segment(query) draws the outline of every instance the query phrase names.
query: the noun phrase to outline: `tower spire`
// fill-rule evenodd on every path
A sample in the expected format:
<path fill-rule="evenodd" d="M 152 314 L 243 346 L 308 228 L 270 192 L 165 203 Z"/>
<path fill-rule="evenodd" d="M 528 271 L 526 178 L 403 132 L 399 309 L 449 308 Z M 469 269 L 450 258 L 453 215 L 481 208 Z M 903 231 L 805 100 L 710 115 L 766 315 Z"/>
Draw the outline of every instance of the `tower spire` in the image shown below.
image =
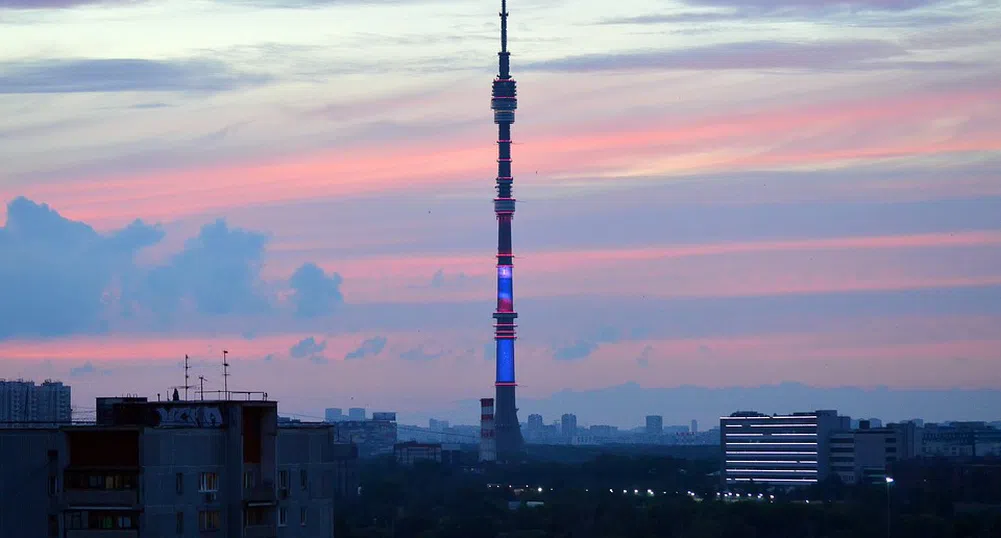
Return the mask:
<path fill-rule="evenodd" d="M 506 7 L 506 0 L 502 0 L 502 9 L 500 13 L 501 21 L 501 52 L 507 52 L 507 21 L 508 13 Z"/>

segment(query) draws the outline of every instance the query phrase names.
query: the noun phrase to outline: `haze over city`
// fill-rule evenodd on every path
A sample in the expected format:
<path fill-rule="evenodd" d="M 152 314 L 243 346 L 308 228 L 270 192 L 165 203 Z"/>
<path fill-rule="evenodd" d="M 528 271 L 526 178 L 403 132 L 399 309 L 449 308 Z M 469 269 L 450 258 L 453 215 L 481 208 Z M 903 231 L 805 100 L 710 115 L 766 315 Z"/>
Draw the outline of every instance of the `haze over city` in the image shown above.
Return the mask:
<path fill-rule="evenodd" d="M 512 68 L 521 88 L 512 151 L 518 214 L 513 226 L 517 273 L 519 414 L 577 411 L 582 420 L 637 426 L 645 413 L 709 421 L 744 404 L 766 412 L 826 406 L 895 419 L 992 419 L 1001 401 L 1001 44 L 1001 10 L 995 2 L 741 0 L 524 2 L 511 6 Z M 221 350 L 229 350 L 232 389 L 268 391 L 287 413 L 315 414 L 330 406 L 398 410 L 403 420 L 433 416 L 476 422 L 476 398 L 493 395 L 492 326 L 497 232 L 491 204 L 497 153 L 488 96 L 497 53 L 496 2 L 250 0 L 118 2 L 3 0 L 0 4 L 0 200 L 0 378 L 59 378 L 73 384 L 74 405 L 89 407 L 98 394 L 161 393 L 184 382 L 181 362 L 187 353 L 209 389 L 222 388 Z"/>

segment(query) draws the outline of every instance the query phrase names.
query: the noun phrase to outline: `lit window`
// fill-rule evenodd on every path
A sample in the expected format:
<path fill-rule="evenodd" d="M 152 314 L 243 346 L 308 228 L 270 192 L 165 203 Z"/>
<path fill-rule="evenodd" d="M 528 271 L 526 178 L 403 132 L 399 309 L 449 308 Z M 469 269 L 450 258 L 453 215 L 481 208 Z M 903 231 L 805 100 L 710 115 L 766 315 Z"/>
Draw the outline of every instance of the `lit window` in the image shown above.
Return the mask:
<path fill-rule="evenodd" d="M 200 474 L 199 487 L 199 492 L 214 492 L 218 491 L 218 476 L 216 473 L 208 472 L 204 472 Z"/>

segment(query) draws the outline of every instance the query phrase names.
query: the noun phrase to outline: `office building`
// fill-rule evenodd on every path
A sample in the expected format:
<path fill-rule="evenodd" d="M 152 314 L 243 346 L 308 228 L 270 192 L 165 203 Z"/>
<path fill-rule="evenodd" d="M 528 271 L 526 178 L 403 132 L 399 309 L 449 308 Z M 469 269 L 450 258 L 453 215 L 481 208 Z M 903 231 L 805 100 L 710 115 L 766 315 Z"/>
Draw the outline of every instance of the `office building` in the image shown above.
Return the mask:
<path fill-rule="evenodd" d="M 49 427 L 61 424 L 69 424 L 72 418 L 71 403 L 71 387 L 58 381 L 46 380 L 39 386 L 32 381 L 16 380 L 11 381 L 0 379 L 0 427 L 14 427 L 18 428 L 35 427 Z"/>
<path fill-rule="evenodd" d="M 838 416 L 836 411 L 825 410 L 821 411 L 770 416 L 754 412 L 739 412 L 720 418 L 721 446 L 723 454 L 722 478 L 724 487 L 740 487 L 752 483 L 765 486 L 798 486 L 810 484 L 826 478 L 829 472 L 829 440 L 832 432 L 849 429 L 851 418 Z"/>
<path fill-rule="evenodd" d="M 645 433 L 649 436 L 659 436 L 663 434 L 663 417 L 659 415 L 648 415 L 646 418 Z"/>
<path fill-rule="evenodd" d="M 348 413 L 348 419 L 354 421 L 364 421 L 367 417 L 365 408 L 349 408 Z"/>
<path fill-rule="evenodd" d="M 885 427 L 873 427 L 872 422 L 864 419 L 859 421 L 858 428 L 853 430 L 832 432 L 830 436 L 830 471 L 846 484 L 871 483 L 884 483 L 887 469 L 896 462 L 918 456 L 920 449 L 920 430 L 912 423 L 892 424 Z"/>
<path fill-rule="evenodd" d="M 329 423 L 334 422 L 340 421 L 345 419 L 341 408 L 326 408 L 324 414 L 324 421 Z"/>
<path fill-rule="evenodd" d="M 946 424 L 928 423 L 922 430 L 922 455 L 926 457 L 960 458 L 983 457 L 1001 457 L 1001 429 L 991 426 L 984 422 L 951 422 Z"/>
<path fill-rule="evenodd" d="M 695 434 L 699 433 L 698 426 L 698 421 L 694 419 L 692 421 L 691 419 L 690 429 L 691 434 Z"/>
<path fill-rule="evenodd" d="M 336 475 L 351 456 L 351 448 L 337 446 L 331 425 L 278 427 L 276 402 L 261 399 L 151 402 L 135 399 L 99 399 L 97 408 L 104 410 L 97 424 L 0 431 L 0 461 L 16 461 L 22 464 L 2 467 L 0 495 L 0 536 L 25 537 L 105 538 L 175 537 L 279 538 L 289 536 L 332 536 L 334 500 L 339 483 L 345 492 L 358 490 L 345 483 L 358 477 Z"/>

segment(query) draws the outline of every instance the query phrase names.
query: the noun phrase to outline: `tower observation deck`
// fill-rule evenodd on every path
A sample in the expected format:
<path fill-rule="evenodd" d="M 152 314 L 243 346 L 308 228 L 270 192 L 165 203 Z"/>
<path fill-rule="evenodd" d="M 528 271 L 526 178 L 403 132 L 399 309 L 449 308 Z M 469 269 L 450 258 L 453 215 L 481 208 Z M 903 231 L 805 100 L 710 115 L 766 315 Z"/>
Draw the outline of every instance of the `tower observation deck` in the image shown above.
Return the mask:
<path fill-rule="evenodd" d="M 498 54 L 499 62 L 498 76 L 493 81 L 491 105 L 495 123 L 498 127 L 498 148 L 496 188 L 497 194 L 494 200 L 494 209 L 498 224 L 497 272 L 498 281 L 496 310 L 493 315 L 495 322 L 496 365 L 495 432 L 497 460 L 501 462 L 513 461 L 522 448 L 523 441 L 517 416 L 514 345 L 516 338 L 516 320 L 518 316 L 514 309 L 513 284 L 512 222 L 515 211 L 516 200 L 512 195 L 513 183 L 511 149 L 511 126 L 514 122 L 517 105 L 516 81 L 510 76 L 510 54 L 507 49 L 507 17 L 506 0 L 502 0 L 501 19 L 501 50 Z"/>

